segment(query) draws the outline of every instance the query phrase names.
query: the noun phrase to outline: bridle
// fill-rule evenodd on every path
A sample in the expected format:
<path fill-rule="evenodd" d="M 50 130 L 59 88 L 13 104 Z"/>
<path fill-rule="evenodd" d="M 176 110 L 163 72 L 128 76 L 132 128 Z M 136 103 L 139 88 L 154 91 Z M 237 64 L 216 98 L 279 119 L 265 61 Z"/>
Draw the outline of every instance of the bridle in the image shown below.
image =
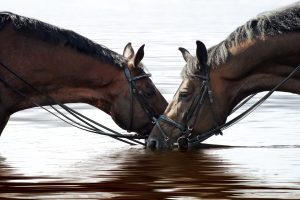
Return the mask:
<path fill-rule="evenodd" d="M 151 107 L 147 102 L 146 98 L 143 93 L 139 90 L 136 84 L 136 81 L 146 78 L 152 77 L 151 76 L 151 74 L 147 73 L 145 73 L 141 75 L 133 77 L 127 65 L 124 65 L 124 73 L 127 80 L 129 84 L 130 98 L 130 106 L 129 111 L 130 117 L 129 124 L 127 128 L 127 130 L 129 133 L 132 128 L 133 118 L 134 111 L 133 110 L 133 97 L 137 97 L 136 98 L 149 118 L 152 122 L 156 121 L 156 120 L 159 115 L 155 113 L 153 109 Z"/>
<path fill-rule="evenodd" d="M 235 124 L 252 112 L 258 107 L 266 100 L 281 86 L 294 76 L 300 69 L 300 64 L 286 77 L 276 85 L 266 94 L 250 107 L 240 114 L 229 121 L 220 125 L 218 122 L 216 112 L 214 111 L 213 104 L 214 103 L 213 98 L 212 91 L 210 87 L 210 67 L 204 64 L 204 68 L 199 75 L 195 75 L 195 78 L 202 79 L 202 85 L 199 96 L 197 95 L 189 109 L 186 116 L 186 120 L 188 125 L 183 125 L 169 118 L 164 115 L 162 115 L 154 122 L 160 131 L 164 138 L 167 143 L 170 139 L 166 134 L 162 128 L 159 122 L 164 122 L 169 124 L 175 127 L 180 130 L 181 134 L 177 141 L 178 147 L 184 149 L 191 147 L 196 147 L 200 143 L 214 135 L 223 135 L 221 131 Z M 190 137 L 196 122 L 197 116 L 204 102 L 207 97 L 208 97 L 214 120 L 215 127 L 208 131 L 204 133 L 198 134 L 194 137 Z M 253 97 L 253 95 L 249 99 L 248 97 L 247 101 Z"/>
<path fill-rule="evenodd" d="M 0 67 L 4 69 L 23 83 L 29 88 L 38 94 L 44 96 L 48 101 L 51 108 L 59 114 L 56 114 L 43 106 L 36 102 L 31 100 L 30 97 L 4 79 L 0 77 L 0 83 L 9 88 L 15 93 L 23 98 L 27 99 L 34 105 L 43 109 L 54 116 L 68 124 L 79 129 L 90 132 L 111 137 L 115 139 L 126 143 L 132 145 L 139 144 L 146 145 L 135 139 L 145 139 L 147 136 L 132 135 L 128 135 L 119 133 L 101 124 L 78 112 L 57 100 L 53 98 L 43 91 L 40 90 L 19 75 L 8 66 L 0 61 Z M 158 116 L 153 110 L 147 102 L 146 98 L 141 91 L 140 92 L 134 82 L 143 78 L 148 78 L 152 75 L 144 73 L 141 75 L 134 77 L 132 77 L 131 73 L 127 65 L 123 65 L 124 69 L 125 76 L 129 83 L 131 97 L 130 98 L 130 123 L 128 126 L 128 132 L 132 128 L 133 112 L 133 95 L 137 98 L 142 107 L 152 122 L 155 121 Z M 69 117 L 53 106 L 55 104 L 62 108 L 65 111 L 75 118 L 79 120 L 79 122 Z M 106 131 L 100 130 L 105 129 Z"/>
<path fill-rule="evenodd" d="M 166 134 L 160 124 L 162 122 L 167 123 L 175 127 L 180 130 L 181 134 L 177 141 L 179 148 L 187 148 L 189 143 L 197 138 L 197 140 L 203 140 L 207 139 L 206 134 L 200 134 L 194 138 L 191 138 L 191 134 L 195 125 L 197 118 L 198 114 L 200 111 L 204 103 L 206 98 L 208 97 L 214 121 L 215 126 L 213 134 L 222 134 L 221 130 L 220 130 L 218 122 L 217 117 L 213 108 L 213 98 L 212 91 L 210 85 L 210 67 L 206 64 L 201 66 L 202 70 L 197 75 L 193 75 L 193 79 L 194 78 L 202 80 L 202 85 L 199 93 L 194 99 L 190 107 L 186 113 L 185 118 L 186 124 L 184 125 L 171 119 L 164 115 L 162 115 L 155 121 L 156 125 L 163 136 L 166 142 L 169 142 L 170 138 Z"/>

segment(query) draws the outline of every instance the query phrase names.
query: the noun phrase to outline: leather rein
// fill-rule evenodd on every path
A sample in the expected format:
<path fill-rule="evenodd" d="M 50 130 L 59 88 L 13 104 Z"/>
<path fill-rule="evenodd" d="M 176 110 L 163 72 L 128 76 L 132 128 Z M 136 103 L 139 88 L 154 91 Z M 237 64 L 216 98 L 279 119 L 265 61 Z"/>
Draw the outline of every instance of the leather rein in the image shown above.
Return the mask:
<path fill-rule="evenodd" d="M 53 98 L 44 92 L 38 89 L 20 76 L 9 67 L 0 61 L 0 66 L 6 70 L 30 88 L 41 95 L 47 98 L 49 103 L 50 107 L 55 110 L 58 114 L 57 114 L 42 106 L 35 102 L 31 101 L 35 106 L 40 107 L 61 120 L 70 125 L 79 129 L 90 132 L 111 137 L 115 139 L 131 145 L 139 144 L 145 146 L 145 144 L 135 139 L 145 139 L 149 136 L 144 136 L 128 134 L 122 134 L 107 127 L 95 121 L 76 111 L 57 100 Z M 124 73 L 127 80 L 129 84 L 130 98 L 130 119 L 128 127 L 128 132 L 132 129 L 133 113 L 133 97 L 136 97 L 145 112 L 152 122 L 155 121 L 158 114 L 156 114 L 147 102 L 146 98 L 143 94 L 138 88 L 135 82 L 142 79 L 151 77 L 151 74 L 144 73 L 144 74 L 134 77 L 132 75 L 127 65 L 124 65 Z M 30 99 L 27 95 L 9 83 L 4 79 L 0 77 L 0 82 L 4 85 L 9 88 L 20 96 L 24 98 Z M 50 104 L 56 104 L 64 110 L 75 118 L 79 120 L 80 122 L 70 118 L 52 105 Z M 100 130 L 105 129 L 106 131 Z"/>
<path fill-rule="evenodd" d="M 213 98 L 212 91 L 210 87 L 210 67 L 206 65 L 202 71 L 202 74 L 198 75 L 193 75 L 197 78 L 202 80 L 202 85 L 200 90 L 200 94 L 196 96 L 188 111 L 187 110 L 186 118 L 187 124 L 182 124 L 171 119 L 164 115 L 162 115 L 155 121 L 155 125 L 156 125 L 167 143 L 170 139 L 165 132 L 161 126 L 159 122 L 164 122 L 173 126 L 180 130 L 181 134 L 177 141 L 178 148 L 183 149 L 191 148 L 195 147 L 207 139 L 215 135 L 223 135 L 222 131 L 231 126 L 235 124 L 245 117 L 253 111 L 258 107 L 268 98 L 282 85 L 295 75 L 300 68 L 300 64 L 285 78 L 280 82 L 271 90 L 249 108 L 231 120 L 223 124 L 219 125 L 218 123 L 217 116 L 213 108 Z M 208 131 L 204 133 L 198 133 L 196 137 L 191 137 L 192 132 L 199 112 L 204 102 L 204 101 L 208 97 L 214 121 L 215 127 Z M 255 95 L 251 95 L 251 99 L 252 97 Z M 251 100 L 249 98 L 247 101 Z M 238 109 L 234 109 L 235 111 Z M 240 108 L 240 106 L 237 107 Z"/>

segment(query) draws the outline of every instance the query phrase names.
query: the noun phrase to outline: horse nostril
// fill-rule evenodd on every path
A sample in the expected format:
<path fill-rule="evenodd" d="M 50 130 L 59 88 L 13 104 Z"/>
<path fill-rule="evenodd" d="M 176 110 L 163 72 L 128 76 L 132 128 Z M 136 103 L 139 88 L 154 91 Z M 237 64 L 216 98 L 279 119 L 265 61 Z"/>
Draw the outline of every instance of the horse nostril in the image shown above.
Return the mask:
<path fill-rule="evenodd" d="M 148 145 L 147 143 L 148 148 L 152 149 L 156 149 L 157 141 L 155 139 L 151 139 L 148 143 Z"/>

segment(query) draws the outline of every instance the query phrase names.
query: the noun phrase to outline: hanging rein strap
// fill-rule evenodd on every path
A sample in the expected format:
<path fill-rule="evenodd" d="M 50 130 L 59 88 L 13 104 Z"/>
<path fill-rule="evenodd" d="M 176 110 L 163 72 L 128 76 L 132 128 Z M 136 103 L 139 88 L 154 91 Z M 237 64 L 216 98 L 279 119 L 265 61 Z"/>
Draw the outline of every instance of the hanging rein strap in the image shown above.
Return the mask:
<path fill-rule="evenodd" d="M 94 126 L 90 125 L 90 127 L 77 122 L 67 116 L 60 111 L 58 109 L 51 105 L 49 106 L 52 108 L 58 113 L 62 116 L 63 117 L 61 117 L 43 106 L 42 106 L 39 104 L 32 101 L 31 102 L 32 104 L 43 109 L 56 117 L 66 123 L 72 126 L 85 131 L 103 135 L 111 137 L 115 139 L 131 145 L 135 145 L 135 143 L 130 142 L 123 139 L 130 139 L 133 137 L 131 136 L 122 135 L 116 136 L 117 132 L 115 132 L 115 134 L 104 132 Z M 6 81 L 1 78 L 0 77 L 0 82 L 1 82 L 7 87 L 13 90 L 14 92 L 23 97 L 29 99 L 25 94 L 21 92 L 11 85 Z M 73 114 L 72 115 L 77 118 L 79 117 Z M 83 119 L 80 119 L 80 121 L 83 121 Z M 88 124 L 90 123 L 86 122 L 84 122 Z M 61 118 L 64 117 L 65 119 Z"/>
<path fill-rule="evenodd" d="M 213 135 L 217 135 L 222 134 L 222 131 L 237 123 L 251 113 L 273 94 L 276 90 L 286 82 L 293 77 L 300 68 L 299 64 L 287 77 L 280 82 L 271 90 L 252 106 L 242 113 L 226 123 L 218 126 L 218 120 L 212 105 L 213 103 L 213 98 L 209 83 L 209 69 L 210 68 L 206 67 L 207 70 L 205 75 L 197 75 L 198 78 L 203 79 L 203 83 L 201 88 L 200 93 L 195 99 L 187 112 L 186 118 L 188 125 L 184 125 L 173 120 L 162 114 L 156 121 L 156 125 L 167 142 L 169 138 L 162 128 L 159 122 L 164 122 L 169 124 L 175 127 L 181 131 L 181 135 L 177 141 L 179 148 L 195 147 L 207 139 L 213 136 Z M 204 100 L 207 95 L 211 106 L 215 125 L 215 128 L 205 133 L 199 134 L 195 138 L 190 138 L 193 127 L 195 124 L 198 113 L 202 106 Z M 232 113 L 238 109 L 253 97 L 256 94 L 254 94 L 244 100 Z"/>
<path fill-rule="evenodd" d="M 40 105 L 35 102 L 31 101 L 34 105 L 40 107 L 56 117 L 72 126 L 73 126 L 82 130 L 103 135 L 108 136 L 126 143 L 132 145 L 138 144 L 145 145 L 145 144 L 139 141 L 135 140 L 136 139 L 142 139 L 146 138 L 141 136 L 135 135 L 127 135 L 119 133 L 103 125 L 98 123 L 91 119 L 81 114 L 69 107 L 54 99 L 47 94 L 42 92 L 35 87 L 17 74 L 13 71 L 7 66 L 1 62 L 0 61 L 0 65 L 20 80 L 35 91 L 44 96 L 49 100 L 49 104 L 56 104 L 60 106 L 63 109 L 74 117 L 84 123 L 84 124 L 79 123 L 76 121 L 70 118 L 53 106 L 51 105 L 49 106 L 52 108 L 62 116 L 68 120 L 66 120 L 51 111 Z M 4 79 L 0 78 L 0 82 L 1 82 L 6 86 L 13 90 L 16 93 L 21 96 L 28 99 L 31 99 L 19 90 L 11 85 L 6 81 Z M 104 132 L 93 125 L 91 124 L 94 124 L 106 130 L 112 132 L 110 133 Z M 123 139 L 127 139 L 131 141 L 131 142 L 125 140 Z"/>

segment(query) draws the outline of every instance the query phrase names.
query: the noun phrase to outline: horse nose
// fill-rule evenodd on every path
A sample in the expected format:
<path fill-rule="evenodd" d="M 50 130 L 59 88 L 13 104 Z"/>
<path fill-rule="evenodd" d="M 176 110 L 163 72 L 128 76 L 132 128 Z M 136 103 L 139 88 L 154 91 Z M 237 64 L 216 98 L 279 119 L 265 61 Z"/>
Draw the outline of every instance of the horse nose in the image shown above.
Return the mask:
<path fill-rule="evenodd" d="M 155 139 L 150 139 L 147 143 L 147 147 L 150 149 L 154 150 L 157 149 L 158 145 L 158 141 Z"/>

